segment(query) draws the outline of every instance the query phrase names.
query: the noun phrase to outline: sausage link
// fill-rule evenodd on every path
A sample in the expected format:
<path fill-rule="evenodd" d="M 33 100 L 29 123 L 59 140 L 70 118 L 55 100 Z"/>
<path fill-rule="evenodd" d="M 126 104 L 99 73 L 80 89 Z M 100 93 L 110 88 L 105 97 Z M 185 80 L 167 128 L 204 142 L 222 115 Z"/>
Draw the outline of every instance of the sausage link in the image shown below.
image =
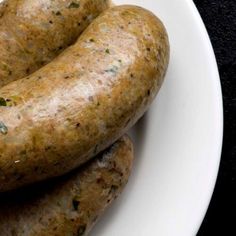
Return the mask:
<path fill-rule="evenodd" d="M 110 4 L 109 0 L 36 0 L 6 0 L 0 4 L 0 87 L 10 82 L 26 76 L 30 74 L 49 62 L 67 47 L 74 43 L 83 30 L 88 26 L 90 22 L 104 10 L 108 8 Z"/>
<path fill-rule="evenodd" d="M 145 112 L 155 97 L 162 83 L 167 68 L 169 57 L 169 47 L 167 35 L 164 26 L 152 13 L 139 7 L 131 6 L 118 6 L 109 9 L 96 18 L 84 32 L 75 44 L 67 49 L 52 62 L 28 77 L 16 81 L 0 89 L 1 104 L 0 109 L 0 191 L 7 191 L 34 182 L 64 174 L 84 163 L 101 151 L 108 147 L 126 132 Z"/>
<path fill-rule="evenodd" d="M 113 145 L 106 151 L 80 169 L 75 171 L 66 176 L 60 177 L 52 181 L 38 185 L 15 192 L 0 195 L 0 236 L 49 236 L 58 236 L 73 235 L 78 236 L 87 235 L 99 217 L 115 198 L 120 194 L 127 182 L 130 174 L 133 158 L 133 144 L 127 136 L 124 136 Z"/>

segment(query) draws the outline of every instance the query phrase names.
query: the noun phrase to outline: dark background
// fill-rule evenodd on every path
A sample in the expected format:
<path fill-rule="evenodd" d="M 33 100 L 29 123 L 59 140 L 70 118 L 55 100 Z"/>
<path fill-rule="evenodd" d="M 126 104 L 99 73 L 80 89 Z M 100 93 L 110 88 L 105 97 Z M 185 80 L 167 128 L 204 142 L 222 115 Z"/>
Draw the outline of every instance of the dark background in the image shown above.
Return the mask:
<path fill-rule="evenodd" d="M 198 234 L 199 236 L 224 235 L 222 236 L 236 235 L 236 206 L 232 199 L 235 199 L 236 183 L 236 102 L 236 0 L 194 0 L 195 3 L 203 19 L 211 39 L 216 56 L 220 74 L 223 93 L 224 109 L 224 136 L 222 157 L 218 179 L 211 203 L 203 223 Z"/>

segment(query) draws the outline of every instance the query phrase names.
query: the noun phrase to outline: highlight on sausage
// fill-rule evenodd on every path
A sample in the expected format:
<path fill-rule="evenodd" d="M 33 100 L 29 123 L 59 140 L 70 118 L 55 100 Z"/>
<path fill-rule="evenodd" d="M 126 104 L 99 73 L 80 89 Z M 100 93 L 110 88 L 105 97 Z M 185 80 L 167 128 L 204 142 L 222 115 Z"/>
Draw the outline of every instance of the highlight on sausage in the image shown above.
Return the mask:
<path fill-rule="evenodd" d="M 88 26 L 90 22 L 102 12 L 110 6 L 110 0 L 37 0 L 4 0 L 0 5 L 0 87 L 10 82 L 26 76 L 30 74 L 49 62 L 53 59 L 68 46 L 74 43 L 83 30 Z"/>
<path fill-rule="evenodd" d="M 130 174 L 133 158 L 133 144 L 127 136 L 124 136 L 114 144 L 110 148 L 86 165 L 70 174 L 40 185 L 37 185 L 7 194 L 0 195 L 0 236 L 11 236 L 15 235 L 20 236 L 58 236 L 73 235 L 78 236 L 87 235 L 101 214 L 121 192 L 126 184 Z"/>
<path fill-rule="evenodd" d="M 140 7 L 126 5 L 111 8 L 107 10 L 94 20 L 84 32 L 75 44 L 67 49 L 52 62 L 28 77 L 13 82 L 0 89 L 0 192 L 17 188 L 27 184 L 64 174 L 84 163 L 109 146 L 126 132 L 145 112 L 155 97 L 163 81 L 169 61 L 169 46 L 167 34 L 163 25 L 159 19 L 150 12 Z"/>

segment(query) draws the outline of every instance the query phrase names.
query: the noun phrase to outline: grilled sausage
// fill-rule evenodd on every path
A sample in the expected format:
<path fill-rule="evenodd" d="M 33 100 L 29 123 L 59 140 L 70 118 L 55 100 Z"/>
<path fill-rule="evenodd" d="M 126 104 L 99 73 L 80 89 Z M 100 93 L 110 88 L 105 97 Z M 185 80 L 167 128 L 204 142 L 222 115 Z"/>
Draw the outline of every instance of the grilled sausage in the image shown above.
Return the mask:
<path fill-rule="evenodd" d="M 0 235 L 5 236 L 45 236 L 86 235 L 91 229 L 100 215 L 121 192 L 128 180 L 131 169 L 133 157 L 133 147 L 129 138 L 125 136 L 120 139 L 106 151 L 80 169 L 75 171 L 66 176 L 59 178 L 48 183 L 42 183 L 42 186 L 35 186 L 12 193 L 6 195 L 0 196 L 1 201 L 0 206 Z"/>
<path fill-rule="evenodd" d="M 109 0 L 42 0 L 38 1 L 26 0 L 6 0 L 0 4 L 0 87 L 12 81 L 26 76 L 49 62 L 68 46 L 75 42 L 81 32 L 87 27 L 90 22 L 104 10 L 109 7 Z"/>
<path fill-rule="evenodd" d="M 16 188 L 26 184 L 61 175 L 77 167 L 109 146 L 130 128 L 145 112 L 155 97 L 162 83 L 168 63 L 169 55 L 169 46 L 166 32 L 163 25 L 152 13 L 139 7 L 131 6 L 120 6 L 109 9 L 93 21 L 74 45 L 67 49 L 55 60 L 30 76 L 12 83 L 0 89 L 1 104 L 5 105 L 0 107 L 0 191 L 5 191 Z"/>

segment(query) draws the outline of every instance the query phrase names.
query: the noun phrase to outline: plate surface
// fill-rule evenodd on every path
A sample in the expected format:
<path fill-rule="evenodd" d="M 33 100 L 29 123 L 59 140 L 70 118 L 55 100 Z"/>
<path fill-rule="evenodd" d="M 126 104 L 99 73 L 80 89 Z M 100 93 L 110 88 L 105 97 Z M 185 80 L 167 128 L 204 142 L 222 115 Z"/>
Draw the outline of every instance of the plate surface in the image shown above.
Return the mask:
<path fill-rule="evenodd" d="M 105 214 L 90 235 L 94 236 L 184 236 L 195 235 L 198 230 L 206 212 L 214 187 L 218 171 L 221 152 L 223 127 L 222 97 L 218 72 L 213 51 L 207 33 L 200 17 L 192 1 L 188 0 L 116 0 L 114 4 L 133 4 L 145 7 L 160 17 L 166 26 L 170 38 L 171 50 L 171 61 L 164 85 L 150 110 L 131 132 L 135 145 L 135 164 L 131 178 L 123 194 Z"/>

